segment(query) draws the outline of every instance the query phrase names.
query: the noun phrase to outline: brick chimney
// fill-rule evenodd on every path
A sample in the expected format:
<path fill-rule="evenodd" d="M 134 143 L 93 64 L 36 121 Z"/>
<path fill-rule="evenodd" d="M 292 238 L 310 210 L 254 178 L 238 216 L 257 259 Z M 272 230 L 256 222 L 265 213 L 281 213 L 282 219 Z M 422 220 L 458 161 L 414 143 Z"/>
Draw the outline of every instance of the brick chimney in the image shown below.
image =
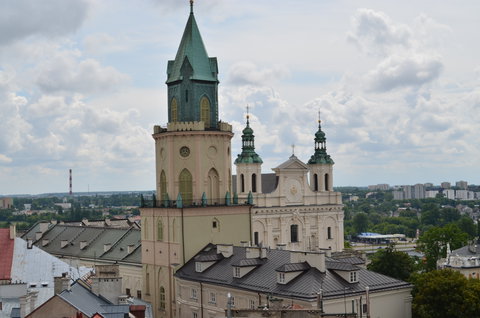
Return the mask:
<path fill-rule="evenodd" d="M 54 277 L 54 293 L 55 295 L 60 293 L 64 290 L 70 290 L 70 278 L 66 272 L 61 274 L 63 275 L 59 277 Z"/>
<path fill-rule="evenodd" d="M 130 305 L 130 313 L 136 317 L 137 318 L 145 318 L 145 314 L 146 306 L 144 305 Z"/>

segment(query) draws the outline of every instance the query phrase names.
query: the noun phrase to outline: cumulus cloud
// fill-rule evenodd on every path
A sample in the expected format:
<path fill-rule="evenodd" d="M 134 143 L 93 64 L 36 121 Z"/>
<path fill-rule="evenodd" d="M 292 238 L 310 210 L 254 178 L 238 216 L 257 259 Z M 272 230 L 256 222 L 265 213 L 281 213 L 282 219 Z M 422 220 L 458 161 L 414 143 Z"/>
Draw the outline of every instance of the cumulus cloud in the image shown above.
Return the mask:
<path fill-rule="evenodd" d="M 102 66 L 97 60 L 91 59 L 81 59 L 72 52 L 62 52 L 39 67 L 38 71 L 39 75 L 36 81 L 39 87 L 46 93 L 65 92 L 75 92 L 89 94 L 103 92 L 114 88 L 128 80 L 128 76 L 109 66 Z"/>
<path fill-rule="evenodd" d="M 236 62 L 230 69 L 229 72 L 229 83 L 236 85 L 257 85 L 279 80 L 288 76 L 289 72 L 285 67 L 277 66 L 273 66 L 269 68 L 261 68 L 251 62 L 247 61 Z"/>
<path fill-rule="evenodd" d="M 379 92 L 389 91 L 396 88 L 409 86 L 418 87 L 435 79 L 440 75 L 443 65 L 439 58 L 437 57 L 421 55 L 416 55 L 414 56 L 391 56 L 379 63 L 377 67 L 368 74 L 369 89 Z"/>
<path fill-rule="evenodd" d="M 13 1 L 2 1 L 2 10 L 0 10 L 0 28 L 2 31 L 0 34 L 0 46 L 35 35 L 40 35 L 48 37 L 64 35 L 74 31 L 82 24 L 87 15 L 89 5 L 87 0 L 74 0 L 70 1 L 58 0 L 28 1 L 30 0 L 17 0 Z"/>

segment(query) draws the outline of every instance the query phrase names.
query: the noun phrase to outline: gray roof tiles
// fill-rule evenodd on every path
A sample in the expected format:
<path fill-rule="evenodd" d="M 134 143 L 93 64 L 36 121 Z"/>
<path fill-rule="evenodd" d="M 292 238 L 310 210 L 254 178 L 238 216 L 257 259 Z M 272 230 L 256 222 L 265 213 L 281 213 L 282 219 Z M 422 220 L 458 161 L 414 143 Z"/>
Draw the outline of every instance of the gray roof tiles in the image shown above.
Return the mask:
<path fill-rule="evenodd" d="M 289 250 L 269 250 L 263 264 L 259 265 L 248 274 L 241 278 L 233 278 L 233 266 L 246 259 L 244 247 L 234 247 L 234 252 L 231 257 L 220 260 L 203 272 L 199 273 L 195 271 L 195 260 L 191 259 L 174 274 L 181 279 L 209 283 L 257 292 L 270 293 L 282 297 L 294 297 L 306 300 L 314 301 L 320 289 L 322 289 L 325 297 L 338 297 L 344 294 L 365 293 L 365 287 L 369 286 L 371 292 L 393 288 L 411 288 L 411 285 L 405 282 L 363 269 L 358 269 L 359 283 L 349 283 L 342 278 L 333 271 L 328 270 L 324 273 L 313 267 L 308 268 L 304 265 L 291 264 Z M 276 270 L 284 265 L 288 268 L 297 266 L 305 270 L 288 284 L 278 284 Z M 327 258 L 330 263 L 335 261 Z M 353 266 L 345 262 L 346 266 Z"/>
<path fill-rule="evenodd" d="M 276 271 L 281 272 L 293 272 L 304 271 L 310 269 L 311 266 L 306 262 L 301 262 L 303 263 L 290 263 L 284 264 L 278 268 L 277 267 Z"/>

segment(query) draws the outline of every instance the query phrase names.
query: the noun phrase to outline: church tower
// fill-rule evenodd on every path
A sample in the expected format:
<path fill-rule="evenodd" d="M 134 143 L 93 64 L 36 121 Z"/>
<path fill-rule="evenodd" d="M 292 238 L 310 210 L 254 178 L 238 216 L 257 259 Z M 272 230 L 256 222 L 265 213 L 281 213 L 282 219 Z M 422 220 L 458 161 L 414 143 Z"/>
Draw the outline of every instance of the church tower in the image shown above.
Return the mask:
<path fill-rule="evenodd" d="M 218 75 L 217 59 L 208 56 L 197 25 L 193 11 L 193 3 L 191 2 L 190 14 L 174 61 L 168 61 L 167 71 L 168 101 L 168 123 L 166 128 L 155 126 L 154 135 L 156 151 L 157 193 L 158 199 L 164 203 L 174 199 L 184 205 L 198 204 L 205 199 L 210 203 L 220 203 L 224 200 L 227 193 L 231 193 L 231 165 L 230 142 L 233 135 L 231 125 L 218 120 Z"/>
<path fill-rule="evenodd" d="M 152 308 L 155 318 L 172 318 L 182 315 L 176 311 L 177 306 L 176 295 L 186 291 L 176 290 L 174 275 L 175 271 L 208 244 L 238 244 L 251 239 L 251 205 L 238 203 L 231 195 L 231 151 L 232 126 L 218 119 L 218 77 L 217 59 L 208 56 L 197 25 L 193 11 L 193 1 L 190 0 L 190 14 L 175 59 L 168 62 L 167 73 L 168 101 L 167 99 L 168 121 L 166 126 L 154 126 L 154 132 L 156 163 L 156 199 L 144 201 L 140 211 L 141 221 L 143 298 L 152 304 Z"/>
<path fill-rule="evenodd" d="M 238 155 L 237 159 L 235 161 L 237 177 L 236 186 L 237 191 L 241 196 L 251 192 L 253 193 L 262 192 L 261 175 L 261 166 L 263 162 L 259 155 L 255 151 L 253 130 L 250 126 L 249 121 L 249 114 L 247 114 L 247 119 L 246 126 L 242 132 L 242 153 Z"/>
<path fill-rule="evenodd" d="M 321 128 L 321 121 L 319 117 L 318 124 L 318 130 L 315 134 L 315 151 L 308 162 L 308 164 L 310 171 L 310 182 L 311 190 L 316 192 L 319 191 L 333 191 L 333 166 L 334 162 L 331 158 L 327 153 L 326 148 L 326 137 L 324 133 Z"/>

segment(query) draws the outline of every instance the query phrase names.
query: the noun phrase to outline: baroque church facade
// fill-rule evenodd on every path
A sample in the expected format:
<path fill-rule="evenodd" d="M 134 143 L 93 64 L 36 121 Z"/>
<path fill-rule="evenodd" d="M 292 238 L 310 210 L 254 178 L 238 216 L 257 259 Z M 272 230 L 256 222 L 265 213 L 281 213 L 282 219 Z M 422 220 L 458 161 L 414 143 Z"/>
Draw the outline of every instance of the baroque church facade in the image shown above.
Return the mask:
<path fill-rule="evenodd" d="M 168 122 L 165 127 L 155 126 L 153 136 L 155 143 L 156 167 L 156 198 L 148 205 L 141 208 L 142 232 L 142 294 L 145 300 L 151 302 L 155 317 L 174 317 L 182 315 L 177 311 L 174 272 L 209 243 L 241 245 L 246 242 L 266 247 L 299 250 L 323 250 L 341 251 L 343 247 L 343 213 L 340 194 L 333 191 L 333 161 L 326 152 L 325 135 L 320 126 L 315 136 L 315 150 L 307 165 L 293 155 L 287 161 L 274 169 L 275 174 L 262 174 L 262 160 L 255 152 L 253 131 L 248 120 L 242 136 L 242 152 L 235 161 L 237 178 L 232 178 L 231 139 L 233 135 L 231 125 L 218 119 L 218 67 L 216 58 L 208 56 L 193 13 L 193 1 L 190 1 L 190 14 L 175 59 L 167 62 Z"/>

